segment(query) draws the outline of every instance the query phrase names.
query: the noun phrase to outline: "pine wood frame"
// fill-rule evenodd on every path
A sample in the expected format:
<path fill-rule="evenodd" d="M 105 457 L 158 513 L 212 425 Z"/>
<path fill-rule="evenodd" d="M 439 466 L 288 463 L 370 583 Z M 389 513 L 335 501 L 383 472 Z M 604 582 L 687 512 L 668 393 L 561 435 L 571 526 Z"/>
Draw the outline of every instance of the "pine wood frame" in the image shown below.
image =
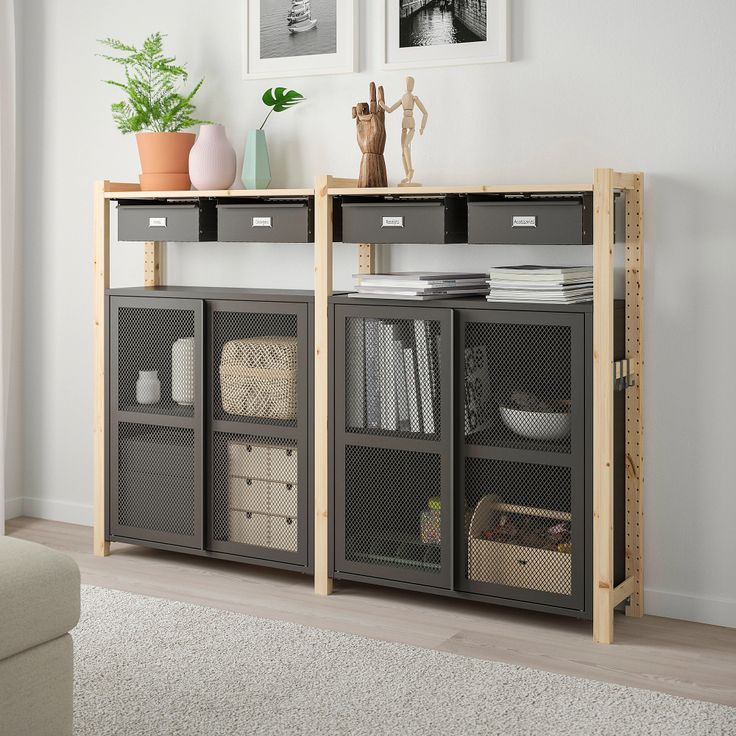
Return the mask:
<path fill-rule="evenodd" d="M 613 642 L 614 608 L 627 598 L 626 615 L 643 616 L 643 366 L 643 174 L 595 169 L 592 184 L 540 184 L 433 187 L 358 189 L 356 180 L 317 176 L 314 189 L 189 192 L 141 192 L 137 184 L 95 181 L 93 208 L 94 283 L 93 287 L 94 433 L 94 554 L 109 555 L 109 543 L 105 538 L 105 290 L 110 284 L 109 204 L 111 199 L 148 198 L 303 196 L 315 195 L 314 289 L 315 297 L 314 478 L 315 482 L 314 567 L 315 593 L 328 596 L 332 591 L 329 563 L 329 427 L 328 423 L 329 371 L 329 298 L 332 294 L 333 260 L 332 197 L 343 195 L 416 195 L 543 192 L 594 192 L 594 305 L 593 592 L 593 639 L 599 643 Z M 625 275 L 626 279 L 626 356 L 630 361 L 630 379 L 633 383 L 626 395 L 626 579 L 615 588 L 613 584 L 613 394 L 616 367 L 613 358 L 613 200 L 616 190 L 624 194 L 626 205 Z M 163 284 L 163 242 L 147 242 L 144 247 L 144 285 L 151 286 Z M 358 269 L 362 274 L 375 272 L 377 255 L 375 244 L 363 243 L 358 248 Z"/>

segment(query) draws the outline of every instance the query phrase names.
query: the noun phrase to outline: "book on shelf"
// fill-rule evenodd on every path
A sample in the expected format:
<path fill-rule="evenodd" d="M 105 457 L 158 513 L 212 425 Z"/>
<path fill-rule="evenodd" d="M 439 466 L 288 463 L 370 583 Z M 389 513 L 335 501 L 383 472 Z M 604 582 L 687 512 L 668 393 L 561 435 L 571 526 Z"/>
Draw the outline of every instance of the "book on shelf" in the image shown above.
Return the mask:
<path fill-rule="evenodd" d="M 592 281 L 593 273 L 592 266 L 551 266 L 529 265 L 521 265 L 519 266 L 512 266 L 494 267 L 489 270 L 489 277 L 491 281 L 498 280 L 545 281 L 564 282 L 585 277 Z"/>
<path fill-rule="evenodd" d="M 387 298 L 424 300 L 450 298 L 454 296 L 485 295 L 488 291 L 487 280 L 488 274 L 476 272 L 469 273 L 423 272 L 403 272 L 392 274 L 354 274 L 356 292 L 348 295 L 355 298 Z"/>
<path fill-rule="evenodd" d="M 346 326 L 346 426 L 351 429 L 372 429 L 433 434 L 439 417 L 439 397 L 440 374 L 438 349 L 440 336 L 438 328 L 431 322 L 424 320 L 392 320 L 376 318 L 350 318 Z"/>

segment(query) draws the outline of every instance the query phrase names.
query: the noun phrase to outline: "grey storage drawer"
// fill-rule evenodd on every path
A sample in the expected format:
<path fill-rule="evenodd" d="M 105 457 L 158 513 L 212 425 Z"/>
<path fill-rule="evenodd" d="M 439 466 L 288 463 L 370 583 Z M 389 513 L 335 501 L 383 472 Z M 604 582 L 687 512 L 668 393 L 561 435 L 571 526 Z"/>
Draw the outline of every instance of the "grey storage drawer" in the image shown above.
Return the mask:
<path fill-rule="evenodd" d="M 177 202 L 159 201 L 144 202 L 136 200 L 118 201 L 118 241 L 166 241 L 187 242 L 210 241 L 216 240 L 216 209 L 214 200 L 200 199 L 196 201 Z"/>
<path fill-rule="evenodd" d="M 468 242 L 472 244 L 588 245 L 593 243 L 593 210 L 592 193 L 582 193 L 578 195 L 566 196 L 559 195 L 553 196 L 536 195 L 532 197 L 500 195 L 473 195 L 468 198 Z"/>
<path fill-rule="evenodd" d="M 340 207 L 342 231 L 342 241 L 348 243 L 386 243 L 441 244 L 467 242 L 467 210 L 464 196 L 449 195 L 441 197 L 401 197 L 394 199 L 379 197 L 343 197 Z"/>
<path fill-rule="evenodd" d="M 307 198 L 302 200 L 282 201 L 217 202 L 218 240 L 222 242 L 260 242 L 303 243 L 313 242 L 314 238 L 313 228 L 314 224 L 313 199 Z"/>

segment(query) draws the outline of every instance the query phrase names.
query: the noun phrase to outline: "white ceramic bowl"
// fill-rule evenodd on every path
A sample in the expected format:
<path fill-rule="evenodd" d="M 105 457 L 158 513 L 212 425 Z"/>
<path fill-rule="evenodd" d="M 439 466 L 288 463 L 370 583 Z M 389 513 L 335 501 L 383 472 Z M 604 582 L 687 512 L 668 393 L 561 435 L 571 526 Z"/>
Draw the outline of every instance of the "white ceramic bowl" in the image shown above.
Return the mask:
<path fill-rule="evenodd" d="M 562 440 L 569 436 L 571 429 L 571 413 L 563 410 L 557 412 L 522 409 L 501 405 L 499 409 L 502 420 L 509 429 L 516 434 L 527 439 L 549 441 Z M 562 410 L 565 405 L 561 405 Z"/>

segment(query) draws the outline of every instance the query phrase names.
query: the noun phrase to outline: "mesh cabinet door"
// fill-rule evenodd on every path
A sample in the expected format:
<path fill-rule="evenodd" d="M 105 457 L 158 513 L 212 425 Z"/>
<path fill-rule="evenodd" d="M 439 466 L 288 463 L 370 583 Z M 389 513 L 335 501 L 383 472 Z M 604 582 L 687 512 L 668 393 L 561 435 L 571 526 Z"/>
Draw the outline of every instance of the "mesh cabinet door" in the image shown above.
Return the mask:
<path fill-rule="evenodd" d="M 334 407 L 335 447 L 334 508 L 335 572 L 444 588 L 450 587 L 451 486 L 450 453 L 452 431 L 451 350 L 451 312 L 445 309 L 335 305 L 335 396 Z"/>
<path fill-rule="evenodd" d="M 466 310 L 458 311 L 456 366 L 456 424 L 459 438 L 456 459 L 457 492 L 455 502 L 456 578 L 461 590 L 576 610 L 584 610 L 587 524 L 585 408 L 586 386 L 585 355 L 585 318 L 583 314 L 542 311 Z"/>
<path fill-rule="evenodd" d="M 209 455 L 207 546 L 208 550 L 304 567 L 309 564 L 310 490 L 309 453 L 309 394 L 310 378 L 308 304 L 301 302 L 219 300 L 208 302 L 209 354 L 207 362 L 211 369 L 210 411 L 212 428 Z"/>
<path fill-rule="evenodd" d="M 110 297 L 110 342 L 109 361 L 110 417 L 109 467 L 110 471 L 109 526 L 112 537 L 202 549 L 202 479 L 203 475 L 202 428 L 202 361 L 203 307 L 199 300 L 139 297 Z"/>

